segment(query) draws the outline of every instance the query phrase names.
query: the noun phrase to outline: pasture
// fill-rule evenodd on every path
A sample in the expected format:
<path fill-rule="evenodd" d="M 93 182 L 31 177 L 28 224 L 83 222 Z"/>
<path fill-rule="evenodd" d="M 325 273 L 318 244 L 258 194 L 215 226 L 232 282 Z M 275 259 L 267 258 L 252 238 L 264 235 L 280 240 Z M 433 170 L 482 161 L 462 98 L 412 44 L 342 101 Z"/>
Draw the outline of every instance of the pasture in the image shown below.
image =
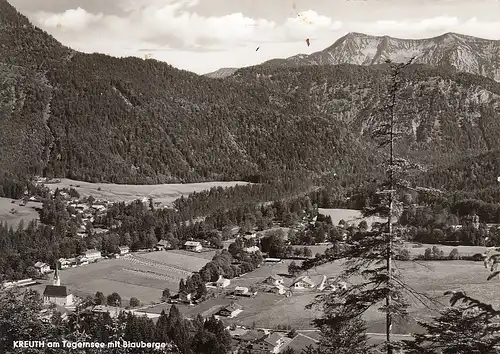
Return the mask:
<path fill-rule="evenodd" d="M 63 178 L 57 183 L 47 183 L 46 186 L 52 190 L 59 188 L 73 188 L 79 192 L 82 196 L 91 196 L 100 200 L 105 200 L 113 202 L 130 202 L 144 197 L 148 198 L 152 198 L 154 202 L 158 202 L 165 206 L 171 206 L 171 203 L 182 196 L 186 196 L 194 192 L 200 192 L 215 187 L 232 187 L 236 185 L 245 185 L 250 183 L 239 181 L 217 182 L 191 183 L 187 184 L 168 184 L 146 185 L 111 184 L 105 183 L 95 183 L 85 182 Z"/>
<path fill-rule="evenodd" d="M 367 223 L 370 229 L 373 222 L 386 222 L 386 219 L 380 217 L 374 216 L 364 218 L 360 210 L 348 209 L 332 209 L 318 208 L 318 213 L 326 216 L 330 216 L 332 220 L 333 225 L 338 225 L 339 221 L 343 220 L 349 224 L 358 225 L 364 219 Z"/>
<path fill-rule="evenodd" d="M 497 295 L 500 285 L 498 280 L 487 281 L 488 271 L 481 262 L 459 261 L 432 261 L 424 262 L 420 265 L 413 262 L 396 262 L 397 266 L 401 271 L 407 283 L 417 291 L 425 294 L 444 306 L 448 304 L 448 298 L 443 295 L 446 290 L 461 290 L 472 296 L 492 304 L 495 308 L 500 306 L 500 300 Z M 244 319 L 251 323 L 255 321 L 259 327 L 273 327 L 279 324 L 289 324 L 296 328 L 311 328 L 310 323 L 319 313 L 313 310 L 303 310 L 304 306 L 312 302 L 318 293 L 312 292 L 303 292 L 277 302 L 272 307 L 263 309 L 262 313 L 256 313 Z M 430 309 L 416 301 L 410 301 L 410 321 L 406 323 L 394 324 L 395 333 L 406 333 L 420 330 L 415 319 L 423 319 L 436 314 L 436 306 L 431 303 L 427 303 Z M 325 275 L 333 278 L 341 272 L 341 262 L 337 262 L 311 269 L 307 274 L 317 282 L 318 276 Z M 368 324 L 368 332 L 377 333 L 383 332 L 385 327 L 383 315 L 375 310 L 366 312 L 365 318 Z"/>
<path fill-rule="evenodd" d="M 435 246 L 439 248 L 439 249 L 443 251 L 445 256 L 448 256 L 451 251 L 456 248 L 458 251 L 460 256 L 471 256 L 478 253 L 484 253 L 488 247 L 476 246 L 454 246 L 444 245 L 426 244 L 422 244 L 422 247 L 413 247 L 417 244 L 413 243 L 408 243 L 404 245 L 410 252 L 411 256 L 416 256 L 424 254 L 427 248 L 431 248 L 431 249 Z"/>
<path fill-rule="evenodd" d="M 0 222 L 7 223 L 7 225 L 16 228 L 21 220 L 24 220 L 25 228 L 31 220 L 39 220 L 39 215 L 35 208 L 41 208 L 42 204 L 43 203 L 28 201 L 25 206 L 21 206 L 22 201 L 13 199 L 0 197 Z M 10 211 L 14 208 L 15 212 L 13 215 Z"/>
<path fill-rule="evenodd" d="M 436 314 L 438 308 L 448 305 L 448 297 L 443 296 L 446 290 L 461 290 L 496 307 L 500 307 L 500 299 L 497 295 L 500 285 L 498 280 L 487 281 L 488 271 L 481 262 L 461 261 L 428 261 L 421 264 L 410 262 L 396 262 L 396 266 L 400 269 L 406 281 L 413 289 L 434 299 L 435 303 L 427 302 L 427 307 L 415 300 L 410 300 L 409 321 L 405 323 L 394 323 L 394 332 L 404 334 L 421 330 L 416 323 L 416 319 L 425 319 Z M 243 306 L 243 312 L 233 319 L 228 319 L 229 323 L 236 323 L 241 325 L 250 326 L 255 322 L 257 327 L 266 328 L 273 328 L 279 325 L 290 325 L 297 329 L 312 329 L 311 321 L 321 313 L 316 309 L 304 309 L 314 300 L 319 291 L 295 291 L 291 297 L 260 292 L 253 298 L 243 298 L 238 297 L 235 301 Z M 264 265 L 252 272 L 231 280 L 231 285 L 224 291 L 229 291 L 238 286 L 244 286 L 248 287 L 257 285 L 271 274 L 286 276 L 289 260 L 282 264 L 270 265 Z M 181 312 L 189 317 L 193 317 L 198 313 L 209 315 L 218 310 L 221 306 L 229 304 L 232 300 L 228 298 L 220 297 L 211 299 L 203 303 L 195 306 L 188 306 L 180 305 Z M 318 285 L 324 274 L 328 277 L 335 277 L 341 272 L 342 266 L 341 261 L 314 268 L 302 274 L 309 275 Z M 368 333 L 381 333 L 385 331 L 384 315 L 373 308 L 364 315 L 368 325 Z M 171 305 L 159 305 L 146 311 L 159 314 L 163 308 L 167 310 Z M 285 277 L 284 286 L 290 286 L 294 278 Z"/>
<path fill-rule="evenodd" d="M 173 292 L 177 292 L 180 279 L 185 278 L 194 271 L 198 271 L 208 260 L 187 255 L 182 255 L 167 251 L 144 253 L 133 253 L 119 259 L 105 260 L 83 266 L 61 270 L 61 285 L 65 285 L 77 295 L 82 296 L 93 296 L 98 290 L 107 295 L 117 291 L 122 298 L 123 304 L 126 304 L 131 297 L 137 297 L 144 305 L 153 302 L 159 302 L 162 290 L 167 287 Z"/>

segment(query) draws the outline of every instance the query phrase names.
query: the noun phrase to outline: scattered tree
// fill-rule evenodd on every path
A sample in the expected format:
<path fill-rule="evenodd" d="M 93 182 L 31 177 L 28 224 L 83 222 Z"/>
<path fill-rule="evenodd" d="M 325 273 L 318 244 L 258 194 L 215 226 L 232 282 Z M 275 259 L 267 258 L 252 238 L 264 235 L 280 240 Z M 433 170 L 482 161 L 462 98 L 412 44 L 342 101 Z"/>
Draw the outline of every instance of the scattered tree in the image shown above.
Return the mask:
<path fill-rule="evenodd" d="M 110 306 L 115 306 L 120 307 L 121 305 L 121 296 L 117 293 L 115 292 L 107 296 L 107 304 Z"/>

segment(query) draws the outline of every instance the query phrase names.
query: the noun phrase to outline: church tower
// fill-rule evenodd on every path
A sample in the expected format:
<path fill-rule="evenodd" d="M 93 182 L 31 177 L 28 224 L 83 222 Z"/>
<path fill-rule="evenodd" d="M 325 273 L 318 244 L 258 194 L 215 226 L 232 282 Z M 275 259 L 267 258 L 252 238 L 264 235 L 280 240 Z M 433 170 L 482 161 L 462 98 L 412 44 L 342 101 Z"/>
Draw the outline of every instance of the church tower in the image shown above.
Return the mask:
<path fill-rule="evenodd" d="M 60 282 L 59 271 L 59 262 L 56 262 L 56 266 L 53 279 L 53 285 L 56 286 L 60 286 Z"/>

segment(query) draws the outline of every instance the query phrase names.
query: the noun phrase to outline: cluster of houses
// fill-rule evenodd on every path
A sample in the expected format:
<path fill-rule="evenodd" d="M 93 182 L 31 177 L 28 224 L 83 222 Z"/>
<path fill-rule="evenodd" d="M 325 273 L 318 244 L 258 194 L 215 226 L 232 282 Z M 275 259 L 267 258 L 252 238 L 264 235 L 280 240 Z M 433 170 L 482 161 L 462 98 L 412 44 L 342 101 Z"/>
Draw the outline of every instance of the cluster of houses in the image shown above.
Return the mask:
<path fill-rule="evenodd" d="M 286 333 L 282 332 L 274 332 L 264 329 L 248 329 L 244 327 L 238 326 L 232 329 L 228 327 L 233 340 L 232 347 L 232 353 L 239 353 L 243 349 L 245 352 L 258 354 L 265 353 L 282 353 L 286 350 L 293 349 L 295 353 L 301 353 L 310 347 L 314 348 L 318 346 L 318 340 L 314 338 L 310 334 L 298 333 L 292 338 L 288 337 Z"/>
<path fill-rule="evenodd" d="M 183 246 L 185 250 L 199 253 L 203 251 L 203 246 L 201 242 L 197 241 L 186 241 Z M 159 251 L 173 249 L 171 242 L 162 239 L 156 244 L 155 249 Z"/>

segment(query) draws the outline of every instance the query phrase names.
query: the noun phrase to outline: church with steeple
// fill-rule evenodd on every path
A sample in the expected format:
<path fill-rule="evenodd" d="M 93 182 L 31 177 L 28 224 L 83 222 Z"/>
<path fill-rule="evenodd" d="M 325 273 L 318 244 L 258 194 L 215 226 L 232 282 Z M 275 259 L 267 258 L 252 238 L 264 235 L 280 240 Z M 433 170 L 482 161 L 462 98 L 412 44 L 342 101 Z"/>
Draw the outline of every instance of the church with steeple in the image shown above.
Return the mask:
<path fill-rule="evenodd" d="M 74 305 L 73 296 L 65 286 L 60 286 L 59 262 L 56 262 L 56 265 L 53 278 L 53 285 L 46 285 L 43 295 L 43 300 L 45 304 L 55 304 L 61 306 L 68 307 Z"/>

